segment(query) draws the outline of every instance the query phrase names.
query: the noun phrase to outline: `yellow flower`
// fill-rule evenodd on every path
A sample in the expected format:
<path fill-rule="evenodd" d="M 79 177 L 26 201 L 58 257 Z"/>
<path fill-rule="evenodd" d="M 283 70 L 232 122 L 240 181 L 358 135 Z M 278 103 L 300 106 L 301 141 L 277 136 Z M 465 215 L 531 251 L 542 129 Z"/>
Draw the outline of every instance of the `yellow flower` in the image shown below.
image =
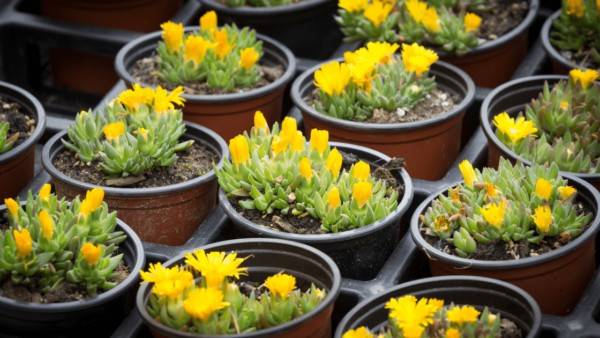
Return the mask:
<path fill-rule="evenodd" d="M 449 221 L 446 217 L 442 215 L 438 215 L 434 221 L 433 225 L 434 225 L 435 230 L 439 232 L 446 232 L 450 229 L 449 225 Z"/>
<path fill-rule="evenodd" d="M 418 336 L 418 327 L 422 329 L 433 323 L 433 316 L 438 309 L 439 301 L 430 302 L 427 298 L 422 298 L 417 302 L 416 296 L 408 295 L 398 298 L 393 298 L 385 304 L 385 308 L 390 310 L 389 316 L 403 331 L 404 336 Z"/>
<path fill-rule="evenodd" d="M 418 0 L 409 0 L 405 2 L 405 5 L 407 9 L 409 14 L 416 22 L 421 23 L 423 20 L 426 14 L 427 8 L 427 4 Z"/>
<path fill-rule="evenodd" d="M 89 200 L 85 199 L 82 201 L 81 202 L 79 210 L 79 215 L 85 219 L 86 219 L 93 210 L 92 207 L 92 202 Z"/>
<path fill-rule="evenodd" d="M 269 290 L 272 295 L 281 297 L 282 299 L 286 299 L 289 293 L 295 288 L 296 280 L 293 276 L 287 274 L 279 273 L 269 277 L 265 280 L 264 284 Z"/>
<path fill-rule="evenodd" d="M 201 63 L 204 59 L 208 50 L 214 46 L 211 41 L 205 39 L 201 36 L 190 35 L 187 38 L 184 45 L 184 60 L 187 64 L 187 62 L 192 61 L 196 66 Z"/>
<path fill-rule="evenodd" d="M 485 185 L 486 193 L 486 197 L 492 198 L 497 196 L 497 190 L 494 184 L 487 182 L 485 182 L 484 185 Z"/>
<path fill-rule="evenodd" d="M 179 298 L 184 292 L 187 289 L 194 283 L 194 278 L 191 272 L 186 270 L 180 270 L 176 266 L 177 271 L 170 276 L 171 278 L 163 280 L 159 282 L 155 282 L 152 289 L 152 293 L 161 296 L 167 297 L 172 300 Z"/>
<path fill-rule="evenodd" d="M 374 338 L 375 336 L 371 333 L 368 330 L 365 326 L 362 326 L 356 329 L 347 331 L 343 334 L 342 338 Z"/>
<path fill-rule="evenodd" d="M 460 191 L 458 187 L 457 187 L 453 189 L 449 189 L 451 199 L 454 201 L 460 202 L 460 194 L 459 196 Z"/>
<path fill-rule="evenodd" d="M 357 201 L 358 205 L 362 208 L 365 203 L 369 201 L 372 193 L 372 182 L 362 181 L 354 184 L 352 194 L 353 199 Z"/>
<path fill-rule="evenodd" d="M 281 130 L 279 136 L 282 138 L 288 138 L 287 142 L 289 143 L 294 135 L 297 131 L 297 123 L 295 119 L 291 117 L 287 116 L 283 119 L 281 126 Z"/>
<path fill-rule="evenodd" d="M 566 101 L 561 101 L 559 105 L 559 108 L 560 106 L 561 110 L 566 111 L 568 109 L 569 105 L 570 104 Z"/>
<path fill-rule="evenodd" d="M 534 134 L 538 131 L 533 121 L 527 120 L 522 116 L 519 116 L 516 121 L 505 112 L 502 113 L 494 117 L 493 123 L 502 133 L 506 135 L 510 138 L 512 142 L 516 142 L 530 135 L 535 136 Z"/>
<path fill-rule="evenodd" d="M 27 228 L 23 228 L 21 231 L 13 230 L 13 235 L 17 249 L 17 254 L 21 259 L 25 258 L 31 254 L 32 248 L 32 239 L 29 231 Z"/>
<path fill-rule="evenodd" d="M 410 72 L 415 72 L 419 76 L 428 71 L 431 65 L 438 60 L 438 55 L 434 51 L 427 49 L 421 46 L 416 43 L 411 44 L 413 45 L 402 44 L 402 59 L 406 70 Z"/>
<path fill-rule="evenodd" d="M 102 248 L 100 244 L 95 245 L 89 242 L 85 242 L 87 243 L 83 244 L 80 251 L 83 258 L 87 263 L 90 266 L 95 266 L 98 262 L 101 254 L 101 250 Z"/>
<path fill-rule="evenodd" d="M 182 23 L 174 23 L 169 21 L 160 25 L 160 26 L 163 31 L 162 34 L 162 38 L 164 41 L 169 52 L 173 53 L 179 51 L 183 40 L 184 31 Z"/>
<path fill-rule="evenodd" d="M 536 182 L 535 188 L 535 192 L 538 196 L 547 201 L 550 197 L 552 192 L 552 185 L 546 180 L 542 178 L 539 178 Z"/>
<path fill-rule="evenodd" d="M 301 131 L 297 130 L 292 136 L 291 143 L 291 147 L 293 152 L 299 152 L 303 151 L 305 143 L 306 143 L 303 135 Z"/>
<path fill-rule="evenodd" d="M 253 47 L 243 49 L 240 53 L 240 57 L 239 66 L 244 68 L 246 71 L 250 71 L 251 69 L 258 60 L 259 59 L 259 55 L 255 50 Z"/>
<path fill-rule="evenodd" d="M 199 21 L 201 29 L 201 30 L 210 32 L 217 28 L 217 16 L 215 12 L 211 10 L 211 11 L 206 12 L 205 14 L 201 16 Z"/>
<path fill-rule="evenodd" d="M 476 175 L 474 169 L 472 165 L 468 160 L 464 160 L 459 164 L 459 168 L 465 182 L 465 186 L 472 187 L 476 179 Z"/>
<path fill-rule="evenodd" d="M 477 31 L 480 26 L 482 19 L 476 14 L 467 12 L 464 17 L 464 24 L 466 32 L 473 32 Z"/>
<path fill-rule="evenodd" d="M 18 220 L 19 219 L 19 215 L 18 212 L 20 207 L 18 203 L 13 199 L 12 198 L 8 198 L 4 200 L 6 206 L 10 213 L 13 217 L 14 218 Z"/>
<path fill-rule="evenodd" d="M 482 215 L 486 222 L 495 227 L 501 229 L 504 218 L 506 204 L 506 200 L 503 200 L 499 203 L 489 203 L 481 207 L 480 211 Z"/>
<path fill-rule="evenodd" d="M 181 278 L 182 273 L 189 271 L 181 269 L 178 265 L 171 268 L 167 268 L 163 267 L 159 261 L 158 263 L 150 263 L 149 266 L 148 271 L 140 271 L 140 276 L 142 280 L 141 284 L 146 283 L 160 283 L 166 281 L 177 279 Z"/>
<path fill-rule="evenodd" d="M 446 330 L 445 338 L 460 338 L 461 336 L 461 334 L 459 330 L 455 328 L 450 328 Z"/>
<path fill-rule="evenodd" d="M 352 172 L 352 176 L 357 179 L 360 180 L 367 180 L 370 174 L 370 165 L 363 161 L 361 160 L 355 164 L 354 165 Z"/>
<path fill-rule="evenodd" d="M 319 130 L 315 128 L 314 127 L 311 131 L 310 140 L 310 146 L 311 150 L 316 149 L 319 154 L 322 155 L 326 149 L 327 149 L 328 145 L 329 134 L 327 130 Z"/>
<path fill-rule="evenodd" d="M 326 94 L 330 96 L 334 94 L 341 94 L 350 81 L 351 73 L 348 65 L 344 63 L 340 63 L 336 61 L 332 61 L 321 66 L 314 74 L 315 82 L 314 81 L 315 86 L 323 90 Z"/>
<path fill-rule="evenodd" d="M 154 109 L 159 116 L 167 111 L 175 109 L 175 104 L 182 106 L 186 100 L 179 96 L 184 93 L 183 87 L 179 86 L 177 87 L 169 93 L 164 89 L 160 85 L 156 89 L 154 97 Z"/>
<path fill-rule="evenodd" d="M 227 30 L 221 29 L 223 30 L 217 30 L 214 35 L 214 42 L 215 40 L 214 50 L 217 56 L 221 59 L 225 58 L 229 53 L 235 46 L 235 44 L 229 44 L 228 39 Z"/>
<path fill-rule="evenodd" d="M 261 129 L 268 130 L 269 128 L 266 120 L 262 112 L 260 111 L 256 111 L 254 115 L 254 128 L 257 129 Z"/>
<path fill-rule="evenodd" d="M 566 186 L 562 187 L 559 187 L 558 189 L 559 195 L 560 193 L 561 200 L 565 201 L 566 200 L 573 195 L 576 191 L 576 189 L 571 186 Z"/>
<path fill-rule="evenodd" d="M 223 281 L 226 277 L 234 277 L 238 280 L 240 275 L 246 275 L 247 268 L 240 268 L 239 265 L 247 258 L 237 258 L 237 254 L 234 252 L 226 255 L 225 252 L 219 252 L 215 251 L 207 253 L 203 250 L 194 250 L 193 255 L 189 253 L 185 255 L 185 262 L 199 272 L 200 272 L 205 279 L 209 287 L 220 288 Z"/>
<path fill-rule="evenodd" d="M 47 183 L 41 187 L 41 188 L 38 194 L 40 197 L 42 201 L 48 202 L 50 197 L 51 189 L 51 185 Z"/>
<path fill-rule="evenodd" d="M 580 83 L 580 84 L 583 88 L 587 88 L 591 84 L 598 79 L 598 71 L 592 69 L 588 69 L 584 71 L 583 71 L 579 69 L 572 69 L 569 74 L 574 83 Z"/>
<path fill-rule="evenodd" d="M 433 32 L 437 32 L 440 30 L 439 17 L 437 12 L 435 8 L 433 7 L 429 7 L 426 11 L 425 15 L 422 21 L 422 23 L 426 28 L 428 31 Z"/>
<path fill-rule="evenodd" d="M 447 311 L 447 317 L 449 321 L 458 325 L 461 326 L 465 323 L 472 323 L 478 320 L 478 315 L 479 317 L 480 312 L 471 306 L 463 305 L 465 306 L 456 306 L 451 309 Z"/>
<path fill-rule="evenodd" d="M 285 151 L 290 142 L 289 143 L 289 138 L 285 137 L 280 137 L 276 135 L 277 136 L 274 136 L 271 142 L 271 148 L 273 152 L 273 156 L 277 156 L 280 153 Z"/>
<path fill-rule="evenodd" d="M 232 161 L 236 167 L 240 164 L 248 161 L 250 157 L 249 152 L 249 148 L 247 140 L 242 134 L 230 139 L 229 146 L 229 150 L 231 154 Z"/>
<path fill-rule="evenodd" d="M 538 228 L 543 234 L 547 234 L 552 223 L 553 222 L 551 209 L 546 205 L 539 206 L 534 210 L 535 214 L 530 216 Z"/>
<path fill-rule="evenodd" d="M 392 56 L 400 46 L 397 43 L 391 44 L 387 42 L 368 42 L 366 50 L 368 53 L 370 58 L 375 62 L 386 64 L 392 61 Z"/>
<path fill-rule="evenodd" d="M 154 97 L 154 91 L 150 88 L 144 88 L 137 84 L 133 84 L 133 89 L 128 89 L 120 93 L 118 98 L 118 102 L 123 105 L 128 109 L 132 111 L 137 111 L 142 104 L 150 104 Z"/>
<path fill-rule="evenodd" d="M 332 187 L 328 194 L 328 205 L 330 209 L 334 209 L 338 208 L 341 204 L 340 194 L 339 193 L 339 189 L 336 187 Z"/>
<path fill-rule="evenodd" d="M 583 16 L 585 9 L 584 1 L 582 0 L 567 0 L 567 14 L 579 18 Z"/>
<path fill-rule="evenodd" d="M 347 11 L 348 12 L 354 12 L 358 11 L 363 10 L 365 9 L 369 1 L 370 0 L 339 0 L 338 5 L 341 8 Z"/>
<path fill-rule="evenodd" d="M 393 8 L 393 4 L 389 3 L 386 3 L 382 1 L 374 0 L 371 4 L 367 5 L 364 11 L 363 15 L 375 26 L 379 26 L 388 16 L 391 12 Z"/>
<path fill-rule="evenodd" d="M 114 141 L 118 142 L 120 137 L 124 134 L 125 130 L 125 126 L 123 122 L 121 121 L 117 121 L 104 126 L 103 131 L 104 134 L 106 139 L 110 142 Z"/>
<path fill-rule="evenodd" d="M 198 319 L 203 322 L 206 322 L 211 316 L 215 312 L 227 307 L 231 304 L 224 301 L 224 296 L 221 289 L 208 288 L 198 288 L 191 291 L 189 293 L 186 300 L 184 300 L 183 304 L 185 311 L 193 317 Z"/>
<path fill-rule="evenodd" d="M 405 338 L 421 338 L 423 334 L 424 329 L 425 328 L 421 326 L 414 323 L 408 323 L 402 327 L 402 336 Z"/>
<path fill-rule="evenodd" d="M 332 173 L 334 178 L 336 178 L 339 174 L 341 168 L 342 162 L 342 156 L 337 149 L 338 148 L 334 148 L 329 154 L 326 160 L 326 168 Z"/>
<path fill-rule="evenodd" d="M 44 209 L 42 209 L 39 213 L 38 215 L 42 232 L 42 236 L 48 240 L 52 240 L 53 230 L 53 223 L 54 225 L 52 218 L 48 212 Z"/>
<path fill-rule="evenodd" d="M 94 211 L 101 207 L 102 205 L 103 200 L 104 196 L 104 190 L 101 188 L 92 188 L 94 189 L 86 191 L 86 196 L 85 200 L 89 201 L 91 211 Z"/>
<path fill-rule="evenodd" d="M 146 139 L 147 141 L 148 134 L 148 130 L 144 128 L 139 128 L 137 131 L 138 135 L 141 135 L 145 141 Z"/>
<path fill-rule="evenodd" d="M 300 172 L 302 176 L 306 179 L 308 183 L 310 183 L 312 178 L 312 170 L 310 160 L 308 157 L 304 157 L 300 162 Z"/>
<path fill-rule="evenodd" d="M 368 93 L 371 93 L 372 85 L 371 81 L 376 77 L 372 74 L 374 69 L 375 64 L 369 60 L 365 60 L 365 61 L 348 65 L 351 73 L 351 77 L 354 83 Z"/>

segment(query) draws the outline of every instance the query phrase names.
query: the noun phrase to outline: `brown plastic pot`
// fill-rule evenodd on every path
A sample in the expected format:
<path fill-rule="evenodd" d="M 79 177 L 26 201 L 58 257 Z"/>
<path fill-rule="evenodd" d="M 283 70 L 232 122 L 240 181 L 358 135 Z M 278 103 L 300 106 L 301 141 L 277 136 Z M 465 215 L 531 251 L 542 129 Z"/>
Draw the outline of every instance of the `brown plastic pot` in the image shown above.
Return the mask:
<path fill-rule="evenodd" d="M 492 125 L 493 118 L 500 113 L 506 112 L 514 118 L 520 112 L 524 112 L 526 105 L 530 105 L 532 100 L 538 98 L 539 94 L 542 93 L 545 81 L 551 87 L 561 80 L 567 81 L 569 77 L 558 75 L 541 75 L 517 79 L 506 83 L 490 92 L 482 104 L 480 114 L 481 125 L 488 142 L 488 166 L 497 168 L 500 156 L 510 160 L 513 164 L 519 161 L 527 165 L 531 165 L 531 161 L 525 159 L 515 153 L 503 144 L 495 135 L 495 129 Z M 561 172 L 561 174 L 567 174 L 575 176 L 588 182 L 600 191 L 600 174 L 596 173 L 585 173 Z"/>
<path fill-rule="evenodd" d="M 412 122 L 381 124 L 350 121 L 337 118 L 322 114 L 304 101 L 305 97 L 310 97 L 316 88 L 314 84 L 314 72 L 320 68 L 321 64 L 314 66 L 303 73 L 292 83 L 291 94 L 292 100 L 302 113 L 305 133 L 309 135 L 312 128 L 329 131 L 330 140 L 361 145 L 381 152 L 389 156 L 405 158 L 406 164 L 406 169 L 412 178 L 431 180 L 442 179 L 459 153 L 461 142 L 462 120 L 467 109 L 474 101 L 475 87 L 473 82 L 468 75 L 456 67 L 444 62 L 436 62 L 431 67 L 430 73 L 436 78 L 436 84 L 438 88 L 458 94 L 462 99 L 453 110 L 430 119 Z"/>
<path fill-rule="evenodd" d="M 28 92 L 21 88 L 5 82 L 0 82 L 0 96 L 20 104 L 22 108 L 21 112 L 28 115 L 36 121 L 36 126 L 32 135 L 28 137 L 25 141 L 7 152 L 0 154 L 0 204 L 5 198 L 17 196 L 33 177 L 34 173 L 35 152 L 36 144 L 42 136 L 45 130 L 46 116 L 44 108 L 38 100 Z"/>
<path fill-rule="evenodd" d="M 256 111 L 261 111 L 270 125 L 280 120 L 284 93 L 295 72 L 296 64 L 295 58 L 289 49 L 280 43 L 273 39 L 257 34 L 257 39 L 262 41 L 264 53 L 260 62 L 268 66 L 282 65 L 285 70 L 281 77 L 268 85 L 245 92 L 217 95 L 200 95 L 182 94 L 181 97 L 185 98 L 184 119 L 205 126 L 221 135 L 226 141 L 250 129 L 253 125 L 253 118 Z M 116 71 L 122 80 L 129 86 L 137 82 L 130 72 L 137 60 L 155 55 L 158 42 L 162 39 L 162 31 L 147 34 L 126 44 L 118 53 L 115 62 Z M 196 27 L 186 27 L 184 31 L 188 33 L 200 29 Z M 142 86 L 153 87 L 146 84 Z"/>
<path fill-rule="evenodd" d="M 577 200 L 595 215 L 588 229 L 570 243 L 560 248 L 536 257 L 527 257 L 516 260 L 506 261 L 488 261 L 463 258 L 446 253 L 431 245 L 423 238 L 421 229 L 423 225 L 419 218 L 426 210 L 438 195 L 447 193 L 448 187 L 430 196 L 417 207 L 411 220 L 410 230 L 412 237 L 416 244 L 427 256 L 432 276 L 457 275 L 467 275 L 494 278 L 508 282 L 521 288 L 533 296 L 544 314 L 561 315 L 566 315 L 573 309 L 595 272 L 595 241 L 597 233 L 600 228 L 600 216 L 598 212 L 600 201 L 600 193 L 588 183 L 576 177 L 563 175 L 574 188 L 578 190 Z"/>
<path fill-rule="evenodd" d="M 217 189 L 217 181 L 213 169 L 207 173 L 188 181 L 163 187 L 145 188 L 126 188 L 104 187 L 105 195 L 105 200 L 111 211 L 117 211 L 120 219 L 129 225 L 139 236 L 144 241 L 169 245 L 182 245 L 187 241 L 216 205 Z M 66 151 L 60 139 L 66 138 L 66 130 L 57 134 L 48 141 L 42 150 L 42 165 L 51 176 L 57 196 L 71 199 L 75 196 L 84 194 L 87 190 L 92 189 L 95 185 L 75 180 L 67 176 L 57 169 L 52 163 L 54 159 L 60 152 Z M 191 139 L 206 146 L 218 154 L 219 158 L 216 168 L 221 168 L 225 157 L 229 155 L 227 146 L 223 139 L 211 130 L 188 122 L 186 128 L 185 139 Z"/>
<path fill-rule="evenodd" d="M 241 276 L 240 280 L 262 281 L 267 277 L 280 271 L 295 276 L 298 288 L 305 291 L 313 282 L 316 287 L 327 290 L 327 294 L 324 300 L 308 313 L 284 324 L 258 331 L 248 333 L 232 335 L 209 335 L 197 334 L 179 331 L 160 323 L 149 315 L 146 309 L 152 285 L 145 283 L 139 288 L 136 300 L 137 309 L 145 323 L 149 328 L 154 337 L 175 337 L 216 338 L 220 337 L 243 338 L 273 337 L 282 338 L 293 338 L 302 337 L 325 338 L 331 337 L 331 315 L 333 311 L 334 303 L 340 292 L 341 278 L 339 270 L 333 261 L 325 254 L 309 246 L 303 244 L 277 239 L 252 238 L 224 241 L 207 245 L 200 248 L 208 252 L 217 251 L 231 252 L 235 251 L 239 257 L 250 257 L 241 265 L 248 268 L 248 276 Z M 167 268 L 176 265 L 184 265 L 184 252 L 163 264 Z"/>

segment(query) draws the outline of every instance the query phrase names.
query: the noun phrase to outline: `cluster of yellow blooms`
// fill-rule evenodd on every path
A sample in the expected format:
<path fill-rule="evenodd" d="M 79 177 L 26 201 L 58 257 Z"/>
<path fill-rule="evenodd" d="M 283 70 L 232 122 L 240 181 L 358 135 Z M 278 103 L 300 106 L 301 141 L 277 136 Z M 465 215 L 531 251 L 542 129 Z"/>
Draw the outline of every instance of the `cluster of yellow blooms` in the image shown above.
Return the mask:
<path fill-rule="evenodd" d="M 453 304 L 445 308 L 443 300 L 432 298 L 417 298 L 411 295 L 407 295 L 397 298 L 392 298 L 386 303 L 385 308 L 390 310 L 388 327 L 376 335 L 364 326 L 345 332 L 342 338 L 389 338 L 393 337 L 412 338 L 431 337 L 458 338 L 462 336 L 462 332 L 469 333 L 473 336 L 480 337 L 496 337 L 500 332 L 501 319 L 499 315 L 491 314 L 486 307 L 482 312 L 469 305 L 457 306 Z"/>

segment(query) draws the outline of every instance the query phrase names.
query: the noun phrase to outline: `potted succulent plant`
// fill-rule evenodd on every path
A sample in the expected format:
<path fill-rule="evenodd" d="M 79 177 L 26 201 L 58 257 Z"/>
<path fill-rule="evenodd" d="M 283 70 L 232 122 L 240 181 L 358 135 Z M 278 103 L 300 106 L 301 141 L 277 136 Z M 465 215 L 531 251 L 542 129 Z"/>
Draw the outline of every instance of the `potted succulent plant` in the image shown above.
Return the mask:
<path fill-rule="evenodd" d="M 501 157 L 498 169 L 485 168 L 479 172 L 466 159 L 459 166 L 465 180 L 429 197 L 416 210 L 411 221 L 411 234 L 418 247 L 427 254 L 432 275 L 464 274 L 484 276 L 504 280 L 521 287 L 535 298 L 544 313 L 553 314 L 567 314 L 573 307 L 595 271 L 595 238 L 600 226 L 598 211 L 600 193 L 587 182 L 571 176 L 560 176 L 557 164 L 553 164 L 548 168 L 538 165 L 527 167 L 521 163 L 513 164 Z"/>
<path fill-rule="evenodd" d="M 576 0 L 572 1 L 562 0 L 562 9 L 555 12 L 545 21 L 540 34 L 543 47 L 550 59 L 554 74 L 567 74 L 572 68 L 581 68 L 600 69 L 600 28 L 598 24 L 600 17 L 599 4 L 593 0 Z"/>
<path fill-rule="evenodd" d="M 390 156 L 401 157 L 406 160 L 407 168 L 412 177 L 431 180 L 441 179 L 460 151 L 463 115 L 474 99 L 475 87 L 471 79 L 457 67 L 438 61 L 437 53 L 416 44 L 402 46 L 402 57 L 394 54 L 400 46 L 384 42 L 369 42 L 366 46 L 355 51 L 345 53 L 344 60 L 328 61 L 305 71 L 294 82 L 291 90 L 292 100 L 303 114 L 305 132 L 314 128 L 329 130 L 332 140 L 362 145 L 382 152 Z"/>
<path fill-rule="evenodd" d="M 384 291 L 358 304 L 342 319 L 335 333 L 335 338 L 414 337 L 536 337 L 540 333 L 542 317 L 539 307 L 529 294 L 511 284 L 489 278 L 466 276 L 447 276 L 421 279 L 405 283 Z"/>
<path fill-rule="evenodd" d="M 462 69 L 471 77 L 478 86 L 494 87 L 508 80 L 526 55 L 528 30 L 537 15 L 538 1 L 484 1 L 480 0 L 462 1 L 431 1 L 409 0 L 401 2 L 396 7 L 392 2 L 380 1 L 340 0 L 337 21 L 346 37 L 346 41 L 382 41 L 408 43 L 416 43 L 435 48 L 441 59 Z"/>
<path fill-rule="evenodd" d="M 548 166 L 555 162 L 561 171 L 577 176 L 600 189 L 600 146 L 597 136 L 600 125 L 600 85 L 596 81 L 599 72 L 589 69 L 585 71 L 573 69 L 569 76 L 547 75 L 528 77 L 511 81 L 497 88 L 488 95 L 482 105 L 481 114 L 482 127 L 489 142 L 488 164 L 493 167 L 497 166 L 499 156 L 504 156 L 514 162 L 518 160 L 528 163 L 536 163 Z"/>
<path fill-rule="evenodd" d="M 35 197 L 30 190 L 25 202 L 8 198 L 0 209 L 2 224 L 0 239 L 3 248 L 0 252 L 0 323 L 4 334 L 32 336 L 37 335 L 71 335 L 91 330 L 98 335 L 109 335 L 126 312 L 130 292 L 137 284 L 139 271 L 144 264 L 145 258 L 141 241 L 127 225 L 116 218 L 116 212 L 108 212 L 108 206 L 103 200 L 103 189 L 97 188 L 87 191 L 83 201 L 78 196 L 70 202 L 51 193 L 51 186 L 46 183 Z"/>
<path fill-rule="evenodd" d="M 46 114 L 40 102 L 32 95 L 23 89 L 8 83 L 0 82 L 0 102 L 2 103 L 0 113 L 0 187 L 0 201 L 12 196 L 18 195 L 34 176 L 35 145 L 42 136 L 45 129 Z"/>
<path fill-rule="evenodd" d="M 103 186 L 106 193 L 106 201 L 111 209 L 119 211 L 120 218 L 133 228 L 144 241 L 173 245 L 184 244 L 216 205 L 217 184 L 212 165 L 222 167 L 222 159 L 227 156 L 227 147 L 222 138 L 212 131 L 192 123 L 183 123 L 182 113 L 175 105 L 183 105 L 184 99 L 180 97 L 182 87 L 169 92 L 159 86 L 156 90 L 141 87 L 136 84 L 133 89 L 124 90 L 115 100 L 106 104 L 103 113 L 87 111 L 80 112 L 68 129 L 54 136 L 43 148 L 42 164 L 51 176 L 59 196 L 73 197 L 94 186 Z"/>
<path fill-rule="evenodd" d="M 226 159 L 222 169 L 215 169 L 220 187 L 219 198 L 220 204 L 233 223 L 235 235 L 241 237 L 267 237 L 298 241 L 315 247 L 330 255 L 340 268 L 343 276 L 361 279 L 372 278 L 393 250 L 399 238 L 401 217 L 412 200 L 412 182 L 400 163 L 392 161 L 384 155 L 366 148 L 339 143 L 328 143 L 328 131 L 313 129 L 308 144 L 293 118 L 285 117 L 280 128 L 277 122 L 270 129 L 261 113 L 256 113 L 256 125 L 251 130 L 230 140 L 231 160 Z M 359 252 L 355 248 L 360 246 L 365 250 Z M 380 167 L 371 172 L 371 166 Z"/>
<path fill-rule="evenodd" d="M 331 315 L 334 303 L 340 291 L 341 277 L 338 269 L 331 259 L 321 252 L 306 245 L 282 240 L 254 238 L 250 239 L 219 242 L 177 256 L 164 264 L 151 264 L 148 270 L 140 272 L 143 280 L 137 296 L 137 309 L 153 334 L 174 337 L 212 337 L 216 336 L 247 337 L 331 337 Z"/>
<path fill-rule="evenodd" d="M 147 87 L 161 86 L 171 90 L 180 85 L 185 86 L 185 92 L 182 96 L 188 104 L 183 108 L 184 119 L 203 125 L 216 132 L 226 140 L 251 127 L 254 111 L 262 110 L 270 123 L 280 120 L 283 94 L 295 71 L 295 60 L 293 54 L 284 46 L 274 40 L 257 34 L 247 27 L 241 29 L 234 25 L 217 26 L 217 16 L 213 10 L 200 17 L 200 27 L 186 27 L 169 21 L 161 25 L 163 31 L 151 33 L 132 41 L 123 47 L 117 55 L 115 63 L 117 72 L 128 86 L 138 82 Z"/>

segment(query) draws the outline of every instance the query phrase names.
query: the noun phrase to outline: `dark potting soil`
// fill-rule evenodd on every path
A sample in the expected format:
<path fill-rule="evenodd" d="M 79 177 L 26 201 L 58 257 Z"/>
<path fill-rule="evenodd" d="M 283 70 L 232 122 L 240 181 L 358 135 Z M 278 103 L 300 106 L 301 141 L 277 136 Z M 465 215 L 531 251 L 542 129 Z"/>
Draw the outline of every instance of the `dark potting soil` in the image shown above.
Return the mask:
<path fill-rule="evenodd" d="M 212 169 L 212 163 L 218 161 L 218 155 L 210 148 L 202 144 L 195 142 L 191 147 L 184 151 L 177 153 L 178 157 L 177 161 L 170 166 L 154 168 L 139 176 L 131 176 L 121 179 L 116 179 L 110 180 L 107 174 L 102 171 L 98 161 L 87 164 L 80 161 L 76 158 L 76 154 L 66 149 L 59 153 L 53 161 L 53 165 L 60 171 L 66 175 L 76 180 L 91 184 L 103 186 L 115 186 L 129 188 L 145 188 L 166 186 L 187 181 L 205 174 Z"/>
<path fill-rule="evenodd" d="M 257 210 L 248 210 L 244 209 L 239 205 L 238 201 L 244 199 L 239 197 L 229 197 L 228 200 L 235 210 L 242 216 L 252 222 L 258 224 L 265 226 L 273 230 L 290 233 L 303 234 L 322 234 L 326 233 L 321 227 L 321 220 L 314 219 L 307 213 L 297 216 L 289 214 L 283 215 L 279 210 L 275 209 L 272 214 L 265 214 Z M 404 191 L 404 186 L 399 184 L 398 180 L 394 177 L 393 172 L 401 170 L 404 166 L 404 160 L 400 158 L 392 158 L 390 161 L 373 170 L 372 176 L 378 179 L 383 179 L 388 187 L 390 187 L 398 191 L 398 201 L 402 199 Z M 342 170 L 348 170 L 352 165 L 360 160 L 356 155 L 342 151 L 340 151 L 343 157 Z"/>
<path fill-rule="evenodd" d="M 154 86 L 160 86 L 169 90 L 172 90 L 179 86 L 174 84 L 169 83 L 159 78 L 158 75 L 157 56 L 137 60 L 131 71 L 132 76 L 139 82 Z M 281 77 L 285 70 L 282 65 L 272 66 L 258 64 L 261 79 L 253 86 L 248 88 L 236 89 L 233 93 L 247 92 L 253 89 L 265 86 Z M 185 94 L 192 95 L 210 95 L 229 94 L 231 93 L 218 88 L 209 88 L 205 82 L 190 82 L 182 85 Z"/>
<path fill-rule="evenodd" d="M 14 144 L 13 148 L 24 142 L 27 138 L 33 134 L 36 126 L 36 121 L 26 113 L 23 107 L 18 103 L 6 98 L 0 96 L 0 122 L 7 122 L 10 124 L 7 140 L 16 135 L 17 139 Z"/>
<path fill-rule="evenodd" d="M 477 34 L 480 39 L 489 40 L 495 40 L 508 32 L 520 24 L 526 16 L 529 9 L 528 1 L 516 0 L 487 0 L 481 8 L 473 10 L 473 12 L 481 17 L 482 21 Z"/>

